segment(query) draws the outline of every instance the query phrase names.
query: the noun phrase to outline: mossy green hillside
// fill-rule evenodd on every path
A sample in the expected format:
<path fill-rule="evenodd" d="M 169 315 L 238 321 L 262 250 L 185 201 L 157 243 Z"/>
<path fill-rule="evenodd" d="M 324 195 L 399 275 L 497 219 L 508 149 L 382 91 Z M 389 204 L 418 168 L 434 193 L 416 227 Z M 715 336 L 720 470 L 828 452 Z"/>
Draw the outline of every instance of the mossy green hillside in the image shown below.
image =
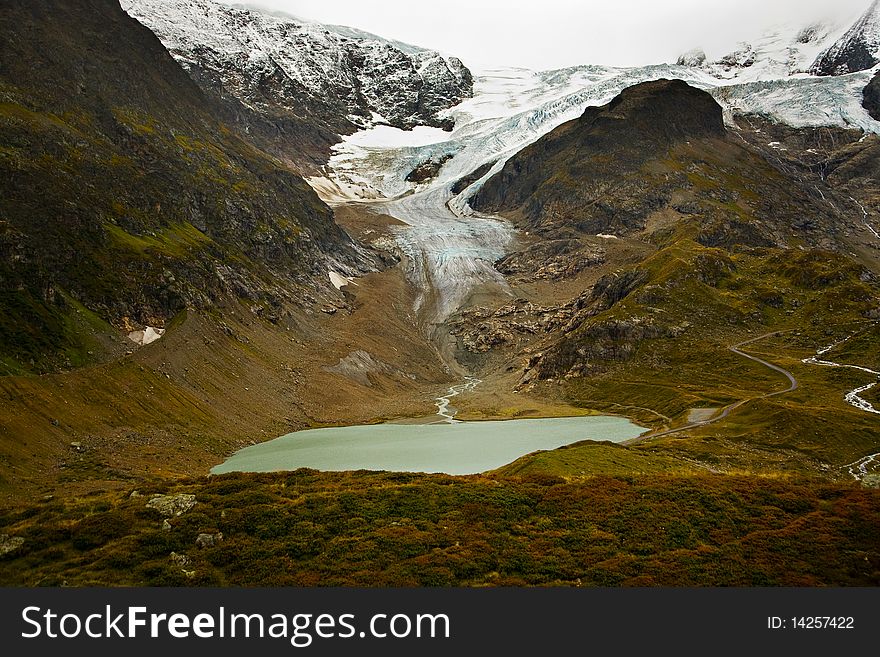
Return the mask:
<path fill-rule="evenodd" d="M 85 347 L 93 337 L 79 331 L 62 299 L 71 299 L 116 331 L 131 325 L 163 325 L 186 307 L 208 309 L 235 298 L 277 311 L 280 305 L 301 303 L 327 256 L 356 266 L 359 260 L 331 212 L 300 177 L 220 124 L 196 86 L 151 33 L 108 0 L 89 0 L 75 3 L 50 3 L 56 10 L 15 2 L 0 19 L 0 186 L 0 278 L 3 282 L 2 333 L 0 356 L 6 373 L 41 373 L 113 357 L 115 351 Z M 24 26 L 29 30 L 29 39 L 17 38 Z"/>
<path fill-rule="evenodd" d="M 515 478 L 373 473 L 321 473 L 303 471 L 270 475 L 229 475 L 139 488 L 138 494 L 118 493 L 32 503 L 0 512 L 0 532 L 24 540 L 18 548 L 0 558 L 0 580 L 4 585 L 391 586 L 595 586 L 722 585 L 755 586 L 877 585 L 880 581 L 880 498 L 876 490 L 804 480 L 737 476 L 602 476 L 571 483 L 546 474 Z M 154 494 L 195 495 L 195 506 L 163 525 L 163 515 L 146 505 Z M 214 545 L 198 547 L 198 534 L 211 534 Z"/>
<path fill-rule="evenodd" d="M 845 402 L 844 393 L 871 382 L 871 374 L 848 368 L 830 368 L 801 362 L 832 343 L 842 343 L 825 357 L 844 364 L 876 367 L 876 354 L 880 349 L 880 325 L 870 317 L 880 303 L 876 281 L 865 268 L 838 253 L 810 250 L 750 249 L 727 253 L 683 238 L 659 250 L 638 267 L 649 274 L 643 283 L 605 311 L 598 312 L 547 350 L 536 366 L 541 379 L 561 381 L 567 403 L 632 415 L 656 428 L 685 425 L 692 408 L 722 408 L 741 400 L 752 400 L 718 423 L 652 442 L 645 449 L 667 448 L 674 456 L 695 459 L 707 467 L 723 470 L 821 472 L 830 477 L 849 477 L 835 468 L 880 449 L 875 417 Z M 789 383 L 781 374 L 730 351 L 731 346 L 759 336 L 766 336 L 742 349 L 792 372 L 800 384 L 797 390 L 764 400 L 759 397 L 788 388 Z M 535 384 L 546 391 L 554 383 Z"/>

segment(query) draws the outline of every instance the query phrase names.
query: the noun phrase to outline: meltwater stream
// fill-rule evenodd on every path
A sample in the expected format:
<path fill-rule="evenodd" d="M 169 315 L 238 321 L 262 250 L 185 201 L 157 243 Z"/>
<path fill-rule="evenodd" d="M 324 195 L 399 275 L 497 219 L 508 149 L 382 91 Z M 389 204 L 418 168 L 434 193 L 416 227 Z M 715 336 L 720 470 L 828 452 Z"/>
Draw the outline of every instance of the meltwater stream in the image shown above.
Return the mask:
<path fill-rule="evenodd" d="M 460 422 L 455 419 L 456 412 L 450 408 L 451 399 L 467 391 L 472 390 L 482 382 L 482 381 L 473 377 L 466 377 L 465 383 L 450 387 L 446 395 L 438 397 L 435 402 L 438 409 L 437 415 L 444 419 L 438 422 L 453 423 Z"/>

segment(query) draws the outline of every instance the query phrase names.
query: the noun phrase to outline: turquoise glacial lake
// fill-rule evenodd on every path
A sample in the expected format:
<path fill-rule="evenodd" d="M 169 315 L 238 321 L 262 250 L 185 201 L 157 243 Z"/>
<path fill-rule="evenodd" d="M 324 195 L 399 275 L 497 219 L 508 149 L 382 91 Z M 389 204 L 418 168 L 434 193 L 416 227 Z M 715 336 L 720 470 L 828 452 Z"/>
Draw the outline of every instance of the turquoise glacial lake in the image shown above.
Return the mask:
<path fill-rule="evenodd" d="M 639 436 L 647 430 L 624 418 L 607 416 L 576 417 L 499 421 L 442 423 L 423 425 L 384 424 L 303 430 L 239 450 L 223 463 L 213 468 L 211 473 L 289 471 L 304 467 L 324 471 L 342 471 L 361 470 L 440 473 L 455 475 L 474 474 L 497 468 L 535 451 L 552 449 L 587 440 L 620 443 Z"/>

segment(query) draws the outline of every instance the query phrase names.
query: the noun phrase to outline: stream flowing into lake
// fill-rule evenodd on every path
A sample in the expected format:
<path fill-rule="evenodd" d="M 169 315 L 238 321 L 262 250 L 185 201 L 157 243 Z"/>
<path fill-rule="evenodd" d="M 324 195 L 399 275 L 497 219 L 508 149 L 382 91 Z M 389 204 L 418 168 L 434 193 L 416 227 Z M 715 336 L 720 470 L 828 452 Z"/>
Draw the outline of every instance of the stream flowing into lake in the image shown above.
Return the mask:
<path fill-rule="evenodd" d="M 439 422 L 452 423 L 460 422 L 454 418 L 458 411 L 450 408 L 451 398 L 473 389 L 481 383 L 482 381 L 473 377 L 466 377 L 465 383 L 450 387 L 446 395 L 438 397 L 435 402 L 438 408 L 437 415 L 444 419 Z"/>

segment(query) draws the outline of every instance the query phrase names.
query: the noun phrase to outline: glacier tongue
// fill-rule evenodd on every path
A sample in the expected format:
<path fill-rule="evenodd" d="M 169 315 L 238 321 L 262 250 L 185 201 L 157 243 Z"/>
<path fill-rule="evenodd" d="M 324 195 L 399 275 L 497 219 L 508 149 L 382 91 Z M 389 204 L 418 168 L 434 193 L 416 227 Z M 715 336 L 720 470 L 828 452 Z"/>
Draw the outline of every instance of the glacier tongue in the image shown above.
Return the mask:
<path fill-rule="evenodd" d="M 880 133 L 880 123 L 871 118 L 862 105 L 862 91 L 872 77 L 871 70 L 837 77 L 808 77 L 781 79 L 717 87 L 711 91 L 721 105 L 741 113 L 757 113 L 776 121 L 796 127 L 832 126 L 859 129 L 869 132 Z"/>
<path fill-rule="evenodd" d="M 467 201 L 487 179 L 500 170 L 508 158 L 562 123 L 580 116 L 587 106 L 605 105 L 625 88 L 644 81 L 662 78 L 678 78 L 711 92 L 726 109 L 728 122 L 734 112 L 761 114 L 794 126 L 842 126 L 880 133 L 880 126 L 861 106 L 861 91 L 870 77 L 869 71 L 830 79 L 800 76 L 744 82 L 737 78 L 720 78 L 707 69 L 667 64 L 628 69 L 599 66 L 583 66 L 545 72 L 516 69 L 488 69 L 475 79 L 475 95 L 445 113 L 456 122 L 452 133 L 426 130 L 409 133 L 386 127 L 359 132 L 337 145 L 327 167 L 328 177 L 314 187 L 330 202 L 354 201 L 372 204 L 407 225 L 396 230 L 397 243 L 410 260 L 409 276 L 422 292 L 417 307 L 426 325 L 440 324 L 467 299 L 471 291 L 485 285 L 506 291 L 506 283 L 492 265 L 504 252 L 516 232 L 507 221 L 474 213 Z M 420 183 L 407 182 L 408 174 L 428 160 L 442 163 L 436 178 Z M 484 165 L 492 165 L 483 176 L 456 195 L 451 191 L 456 182 Z"/>

